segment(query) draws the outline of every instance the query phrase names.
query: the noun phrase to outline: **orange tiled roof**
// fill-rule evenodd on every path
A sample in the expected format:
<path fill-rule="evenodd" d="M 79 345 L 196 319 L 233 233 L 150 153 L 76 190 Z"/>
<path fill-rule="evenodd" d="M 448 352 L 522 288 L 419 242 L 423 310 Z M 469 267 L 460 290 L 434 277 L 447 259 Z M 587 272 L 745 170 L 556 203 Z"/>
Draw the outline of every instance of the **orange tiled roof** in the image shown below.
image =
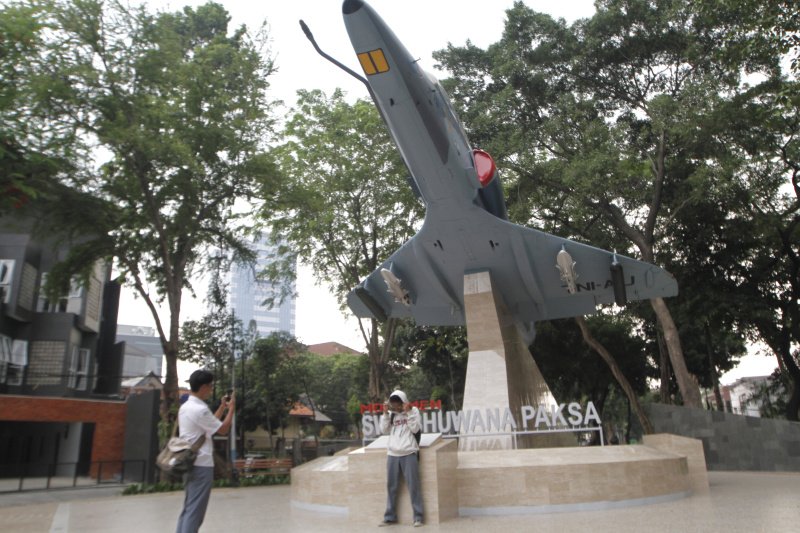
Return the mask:
<path fill-rule="evenodd" d="M 360 352 L 336 342 L 327 342 L 310 345 L 306 349 L 311 353 L 324 356 L 328 356 L 343 353 L 360 355 Z"/>
<path fill-rule="evenodd" d="M 313 418 L 314 421 L 319 422 L 331 422 L 332 420 L 325 414 L 318 410 L 312 412 L 311 408 L 300 402 L 295 402 L 289 413 L 290 416 L 304 417 Z"/>
<path fill-rule="evenodd" d="M 313 416 L 313 412 L 309 407 L 305 405 L 300 402 L 295 402 L 292 409 L 288 412 L 290 416 L 311 417 Z"/>

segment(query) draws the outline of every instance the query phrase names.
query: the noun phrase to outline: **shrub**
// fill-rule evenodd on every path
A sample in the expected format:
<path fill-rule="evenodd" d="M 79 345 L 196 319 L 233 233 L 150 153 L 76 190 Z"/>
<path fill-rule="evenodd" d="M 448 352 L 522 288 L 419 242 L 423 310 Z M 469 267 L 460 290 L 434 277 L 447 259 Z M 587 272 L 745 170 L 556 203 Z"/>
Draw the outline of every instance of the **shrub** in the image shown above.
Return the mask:
<path fill-rule="evenodd" d="M 129 495 L 144 494 L 166 492 L 183 490 L 183 483 L 157 482 L 152 484 L 141 483 L 137 483 L 127 486 L 123 491 L 122 495 Z"/>
<path fill-rule="evenodd" d="M 320 432 L 320 438 L 325 439 L 333 439 L 336 434 L 336 428 L 332 425 L 328 424 L 323 427 Z"/>
<path fill-rule="evenodd" d="M 230 479 L 226 478 L 218 479 L 214 481 L 214 488 L 226 488 L 245 487 L 288 484 L 290 483 L 290 476 L 288 474 L 275 476 L 261 475 L 257 475 L 247 478 L 243 477 L 239 479 L 238 485 L 234 484 Z M 183 490 L 183 483 L 158 482 L 153 484 L 137 483 L 127 486 L 122 493 L 124 495 L 133 495 L 166 492 Z"/>

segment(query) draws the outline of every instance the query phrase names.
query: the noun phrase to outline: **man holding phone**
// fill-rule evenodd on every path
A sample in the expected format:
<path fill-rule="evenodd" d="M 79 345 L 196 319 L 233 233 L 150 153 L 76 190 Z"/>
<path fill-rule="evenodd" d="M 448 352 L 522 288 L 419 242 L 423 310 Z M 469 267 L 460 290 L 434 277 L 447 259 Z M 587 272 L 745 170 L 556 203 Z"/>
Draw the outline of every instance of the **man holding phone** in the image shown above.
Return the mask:
<path fill-rule="evenodd" d="M 385 406 L 385 412 L 381 419 L 381 432 L 389 435 L 387 450 L 387 503 L 383 522 L 379 525 L 389 525 L 397 523 L 396 502 L 397 491 L 401 473 L 404 478 L 410 494 L 414 517 L 414 527 L 422 526 L 423 516 L 423 505 L 420 485 L 418 455 L 419 445 L 415 435 L 421 431 L 421 416 L 417 407 L 412 407 L 403 391 L 395 390 L 390 396 Z"/>
<path fill-rule="evenodd" d="M 214 434 L 227 435 L 231 427 L 235 404 L 235 396 L 232 390 L 225 396 L 216 412 L 212 413 L 206 402 L 213 392 L 214 375 L 210 372 L 205 370 L 197 370 L 191 374 L 189 381 L 191 392 L 188 399 L 181 407 L 178 414 L 179 434 L 191 442 L 196 442 L 201 438 L 205 439 L 199 450 L 192 469 L 184 476 L 185 492 L 184 506 L 179 518 L 176 533 L 196 533 L 203 522 L 210 496 L 214 475 L 213 442 L 212 438 Z"/>

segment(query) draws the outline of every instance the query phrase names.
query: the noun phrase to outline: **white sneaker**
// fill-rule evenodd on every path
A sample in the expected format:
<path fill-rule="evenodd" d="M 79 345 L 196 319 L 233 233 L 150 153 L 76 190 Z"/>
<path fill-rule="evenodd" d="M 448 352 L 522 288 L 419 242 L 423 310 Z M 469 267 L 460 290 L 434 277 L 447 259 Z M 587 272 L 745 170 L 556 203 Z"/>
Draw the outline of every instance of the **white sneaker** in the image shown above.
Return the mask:
<path fill-rule="evenodd" d="M 421 527 L 423 526 L 423 522 L 420 520 L 415 520 L 413 524 L 414 527 Z"/>

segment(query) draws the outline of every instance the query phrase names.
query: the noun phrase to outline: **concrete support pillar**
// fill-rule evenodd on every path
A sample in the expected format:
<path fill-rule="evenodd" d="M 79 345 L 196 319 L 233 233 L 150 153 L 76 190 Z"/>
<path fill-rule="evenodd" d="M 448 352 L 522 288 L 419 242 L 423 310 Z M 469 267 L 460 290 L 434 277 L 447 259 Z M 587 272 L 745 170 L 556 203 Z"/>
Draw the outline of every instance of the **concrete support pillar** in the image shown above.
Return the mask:
<path fill-rule="evenodd" d="M 522 429 L 521 406 L 552 406 L 555 401 L 539 369 L 520 335 L 512 316 L 492 282 L 490 272 L 482 271 L 464 275 L 464 297 L 469 353 L 463 407 L 464 412 L 471 410 L 485 415 L 487 410 L 499 409 L 501 413 L 508 407 L 515 418 L 518 429 Z M 460 450 L 509 449 L 514 447 L 513 437 L 498 436 L 462 437 L 460 441 Z M 561 434 L 552 434 L 534 439 L 530 437 L 517 438 L 517 448 L 553 446 L 569 444 Z M 474 415 L 467 428 L 463 423 L 460 433 L 483 433 Z M 493 433 L 512 429 L 507 427 L 500 430 L 492 428 Z M 486 426 L 486 416 L 480 416 Z"/>

